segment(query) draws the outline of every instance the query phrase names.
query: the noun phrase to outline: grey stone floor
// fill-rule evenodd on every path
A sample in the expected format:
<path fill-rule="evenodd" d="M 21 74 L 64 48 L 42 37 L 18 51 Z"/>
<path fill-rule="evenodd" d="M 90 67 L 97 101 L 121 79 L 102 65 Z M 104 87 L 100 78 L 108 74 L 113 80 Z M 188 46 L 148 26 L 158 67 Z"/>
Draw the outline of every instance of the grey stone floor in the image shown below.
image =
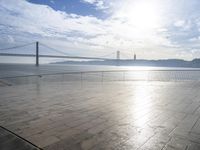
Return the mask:
<path fill-rule="evenodd" d="M 138 81 L 120 82 L 114 82 L 52 82 L 34 85 L 35 84 L 7 86 L 0 87 L 0 125 L 12 131 L 40 147 L 46 150 L 108 150 L 112 149 L 121 150 L 132 150 L 136 149 L 143 150 L 200 150 L 200 82 L 174 82 Z"/>
<path fill-rule="evenodd" d="M 0 127 L 0 149 L 3 150 L 41 150 L 27 141 L 5 129 L 5 128 Z"/>

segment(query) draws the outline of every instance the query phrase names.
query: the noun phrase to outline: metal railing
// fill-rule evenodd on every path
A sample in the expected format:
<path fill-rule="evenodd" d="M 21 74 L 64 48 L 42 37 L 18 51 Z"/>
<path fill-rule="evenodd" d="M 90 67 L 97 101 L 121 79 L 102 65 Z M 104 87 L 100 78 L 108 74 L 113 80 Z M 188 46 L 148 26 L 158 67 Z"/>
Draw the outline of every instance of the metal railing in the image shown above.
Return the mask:
<path fill-rule="evenodd" d="M 76 82 L 101 82 L 122 81 L 200 81 L 200 70 L 199 70 L 193 69 L 195 70 L 120 70 L 98 71 L 93 71 L 71 72 L 53 73 L 49 74 L 29 75 L 24 76 L 6 77 L 0 78 L 0 80 L 8 85 L 23 84 L 31 84 L 47 82 L 67 82 L 71 81 Z"/>

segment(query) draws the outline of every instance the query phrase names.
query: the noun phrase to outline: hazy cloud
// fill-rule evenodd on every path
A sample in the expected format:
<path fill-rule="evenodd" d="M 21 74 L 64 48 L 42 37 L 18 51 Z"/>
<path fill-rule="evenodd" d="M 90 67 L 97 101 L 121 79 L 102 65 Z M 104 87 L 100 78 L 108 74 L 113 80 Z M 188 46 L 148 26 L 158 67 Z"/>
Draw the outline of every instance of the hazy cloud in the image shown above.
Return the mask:
<path fill-rule="evenodd" d="M 177 1 L 168 0 L 164 1 L 158 0 L 144 1 L 146 0 L 128 0 L 124 1 L 116 0 L 114 4 L 112 0 L 108 2 L 104 0 L 82 0 L 82 2 L 88 3 L 99 9 L 109 9 L 110 13 L 109 17 L 103 20 L 93 16 L 83 16 L 75 14 L 70 14 L 63 11 L 56 11 L 49 6 L 34 4 L 24 0 L 0 0 L 0 30 L 2 37 L 5 36 L 7 44 L 25 40 L 30 41 L 37 40 L 41 40 L 56 46 L 69 49 L 73 52 L 83 53 L 89 55 L 106 54 L 118 50 L 128 54 L 134 51 L 143 58 L 173 58 L 176 56 L 181 56 L 181 58 L 192 59 L 190 58 L 195 57 L 200 53 L 195 52 L 194 55 L 178 55 L 183 54 L 182 49 L 186 48 L 188 50 L 183 53 L 191 53 L 193 49 L 191 47 L 190 43 L 194 43 L 198 41 L 199 35 L 199 31 L 195 31 L 195 36 L 192 28 L 195 26 L 200 29 L 199 17 L 195 11 L 193 14 L 193 18 L 186 18 L 183 13 L 181 16 L 175 15 L 171 17 L 173 12 L 179 12 L 179 9 L 172 9 L 170 5 Z M 180 42 L 183 40 L 189 42 L 187 43 Z M 4 44 L 0 40 L 0 44 Z"/>

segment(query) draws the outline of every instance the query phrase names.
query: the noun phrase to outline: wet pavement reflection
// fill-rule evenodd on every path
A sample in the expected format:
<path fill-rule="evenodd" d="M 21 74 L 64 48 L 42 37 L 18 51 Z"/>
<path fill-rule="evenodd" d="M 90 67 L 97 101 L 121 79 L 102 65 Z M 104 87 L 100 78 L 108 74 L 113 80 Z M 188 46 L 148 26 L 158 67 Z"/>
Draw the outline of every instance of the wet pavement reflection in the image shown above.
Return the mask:
<path fill-rule="evenodd" d="M 10 130 L 40 147 L 46 150 L 104 150 L 110 149 L 123 150 L 131 150 L 135 149 L 146 150 L 200 150 L 200 82 L 189 81 L 177 82 L 145 81 L 117 81 L 113 82 L 109 81 L 103 82 L 79 82 L 81 81 L 65 82 L 56 81 L 54 82 L 45 82 L 34 84 L 29 84 L 6 86 L 0 87 L 0 125 Z"/>

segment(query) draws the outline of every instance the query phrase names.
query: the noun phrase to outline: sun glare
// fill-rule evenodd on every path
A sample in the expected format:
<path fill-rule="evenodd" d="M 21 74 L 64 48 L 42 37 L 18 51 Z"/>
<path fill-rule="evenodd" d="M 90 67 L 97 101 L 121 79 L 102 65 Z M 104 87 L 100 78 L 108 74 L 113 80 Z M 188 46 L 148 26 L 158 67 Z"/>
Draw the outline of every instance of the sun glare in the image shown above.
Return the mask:
<path fill-rule="evenodd" d="M 128 9 L 126 11 L 126 18 L 127 18 L 129 23 L 136 27 L 140 29 L 147 30 L 151 30 L 151 29 L 159 27 L 160 23 L 160 14 L 157 6 L 156 3 L 140 1 L 138 1 L 132 5 L 128 6 Z"/>

